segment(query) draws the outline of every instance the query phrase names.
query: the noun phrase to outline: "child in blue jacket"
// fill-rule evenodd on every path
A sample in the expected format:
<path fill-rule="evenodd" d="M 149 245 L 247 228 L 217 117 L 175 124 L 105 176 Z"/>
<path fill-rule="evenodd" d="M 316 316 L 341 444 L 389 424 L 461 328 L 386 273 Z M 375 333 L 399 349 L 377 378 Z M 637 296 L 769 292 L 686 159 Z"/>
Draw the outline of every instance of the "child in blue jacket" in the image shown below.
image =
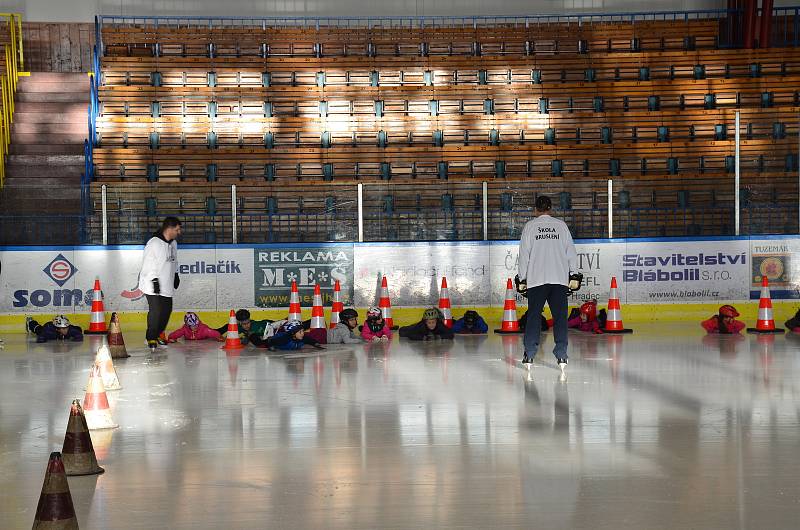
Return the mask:
<path fill-rule="evenodd" d="M 272 337 L 266 341 L 269 347 L 279 350 L 300 350 L 306 345 L 310 345 L 319 349 L 325 348 L 320 343 L 309 336 L 305 336 L 305 331 L 302 322 L 294 320 L 287 323 Z"/>
<path fill-rule="evenodd" d="M 465 312 L 464 316 L 453 323 L 452 331 L 457 334 L 484 334 L 488 332 L 488 326 L 484 319 L 474 310 L 469 310 Z"/>

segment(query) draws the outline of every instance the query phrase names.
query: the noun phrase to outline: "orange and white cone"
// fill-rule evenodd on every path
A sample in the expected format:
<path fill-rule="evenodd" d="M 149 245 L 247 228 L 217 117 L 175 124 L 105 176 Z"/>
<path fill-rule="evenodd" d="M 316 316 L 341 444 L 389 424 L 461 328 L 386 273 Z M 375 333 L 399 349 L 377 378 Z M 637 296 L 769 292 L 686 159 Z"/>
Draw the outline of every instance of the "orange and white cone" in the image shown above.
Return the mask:
<path fill-rule="evenodd" d="M 442 315 L 443 324 L 450 329 L 453 324 L 451 305 L 446 277 L 442 278 L 438 307 Z"/>
<path fill-rule="evenodd" d="M 518 334 L 523 333 L 519 326 L 516 311 L 516 292 L 513 285 L 512 279 L 508 277 L 504 306 L 504 311 L 503 318 L 500 329 L 494 329 L 495 333 L 504 334 Z"/>
<path fill-rule="evenodd" d="M 113 420 L 107 396 L 100 371 L 100 367 L 98 363 L 94 363 L 92 367 L 83 404 L 87 425 L 90 430 L 109 429 L 117 428 L 119 426 Z"/>
<path fill-rule="evenodd" d="M 634 330 L 624 328 L 622 319 L 620 302 L 617 290 L 618 290 L 616 277 L 612 277 L 608 304 L 607 309 L 607 320 L 606 325 L 603 331 L 606 333 L 632 333 Z"/>
<path fill-rule="evenodd" d="M 239 338 L 238 324 L 234 310 L 231 309 L 229 317 L 229 321 L 225 343 L 221 349 L 226 350 L 234 350 L 243 348 L 240 337 Z"/>
<path fill-rule="evenodd" d="M 757 323 L 755 328 L 748 328 L 747 333 L 783 333 L 785 329 L 776 328 L 773 314 L 773 310 L 769 285 L 768 278 L 764 275 L 762 278 L 762 285 L 760 297 Z"/>
<path fill-rule="evenodd" d="M 335 281 L 331 312 L 330 323 L 330 330 L 336 327 L 340 320 L 339 318 L 339 314 L 344 308 L 340 298 L 340 284 L 339 279 Z"/>
<path fill-rule="evenodd" d="M 325 329 L 326 327 L 324 316 L 324 310 L 322 300 L 320 285 L 316 283 L 314 291 L 311 316 L 310 329 Z"/>
<path fill-rule="evenodd" d="M 123 336 L 121 330 L 118 314 L 113 312 L 109 323 L 108 340 L 110 354 L 112 359 L 117 359 L 130 357 L 126 349 Z"/>
<path fill-rule="evenodd" d="M 106 326 L 102 292 L 99 278 L 96 278 L 93 289 L 93 299 L 91 307 L 90 327 L 84 332 L 87 334 L 106 334 L 108 330 Z"/>
<path fill-rule="evenodd" d="M 389 295 L 387 278 L 383 275 L 381 283 L 381 291 L 379 301 L 379 306 L 385 323 L 390 329 L 394 330 L 398 328 L 393 323 L 391 308 L 391 303 Z"/>
<path fill-rule="evenodd" d="M 50 456 L 32 528 L 36 530 L 78 530 L 78 525 L 66 475 L 61 453 L 53 451 Z"/>
<path fill-rule="evenodd" d="M 96 352 L 95 363 L 100 366 L 100 372 L 103 382 L 105 391 L 120 390 L 121 386 L 107 345 L 103 344 Z"/>
<path fill-rule="evenodd" d="M 79 400 L 74 399 L 71 406 L 69 419 L 62 450 L 62 458 L 67 476 L 89 475 L 103 473 L 104 469 L 98 465 L 96 456 L 84 413 Z"/>
<path fill-rule="evenodd" d="M 293 279 L 291 286 L 290 300 L 288 320 L 291 321 L 295 320 L 302 322 L 301 309 L 298 288 L 296 283 Z"/>

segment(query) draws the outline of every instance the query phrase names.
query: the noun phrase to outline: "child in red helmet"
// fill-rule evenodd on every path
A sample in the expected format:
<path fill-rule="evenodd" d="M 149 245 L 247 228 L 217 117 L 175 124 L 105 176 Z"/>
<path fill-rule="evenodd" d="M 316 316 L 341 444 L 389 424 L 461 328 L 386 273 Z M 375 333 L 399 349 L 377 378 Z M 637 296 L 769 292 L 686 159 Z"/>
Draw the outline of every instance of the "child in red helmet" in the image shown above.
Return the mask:
<path fill-rule="evenodd" d="M 724 305 L 719 308 L 719 313 L 702 322 L 701 326 L 709 333 L 732 334 L 739 333 L 746 327 L 743 322 L 734 319 L 739 316 L 739 312 L 731 305 Z"/>
<path fill-rule="evenodd" d="M 597 300 L 593 300 L 583 304 L 579 310 L 579 314 L 568 321 L 568 327 L 577 329 L 580 331 L 599 334 L 603 333 L 600 323 L 597 317 Z"/>
<path fill-rule="evenodd" d="M 800 310 L 798 310 L 795 315 L 795 316 L 790 319 L 786 321 L 785 326 L 791 331 L 795 333 L 800 333 Z"/>

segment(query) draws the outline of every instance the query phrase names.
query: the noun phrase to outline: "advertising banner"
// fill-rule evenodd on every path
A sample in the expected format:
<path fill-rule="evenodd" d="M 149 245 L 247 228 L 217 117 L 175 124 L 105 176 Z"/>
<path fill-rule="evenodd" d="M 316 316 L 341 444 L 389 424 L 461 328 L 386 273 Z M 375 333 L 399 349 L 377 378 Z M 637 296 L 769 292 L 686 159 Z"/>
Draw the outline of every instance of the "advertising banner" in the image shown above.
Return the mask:
<path fill-rule="evenodd" d="M 750 240 L 751 265 L 749 283 L 750 299 L 759 299 L 761 286 L 763 277 L 766 276 L 769 282 L 772 299 L 800 299 L 800 253 L 800 239 L 771 239 L 767 240 Z"/>

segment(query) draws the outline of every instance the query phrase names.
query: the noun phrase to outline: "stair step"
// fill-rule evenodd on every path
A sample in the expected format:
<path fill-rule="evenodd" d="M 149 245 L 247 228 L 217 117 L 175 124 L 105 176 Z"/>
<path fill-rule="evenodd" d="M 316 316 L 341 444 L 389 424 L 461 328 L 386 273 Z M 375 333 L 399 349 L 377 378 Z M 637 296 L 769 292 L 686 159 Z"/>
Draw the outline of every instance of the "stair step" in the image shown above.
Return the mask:
<path fill-rule="evenodd" d="M 85 109 L 88 105 L 90 100 L 90 95 L 88 90 L 84 93 L 62 92 L 17 92 L 15 95 L 15 102 L 30 102 L 34 103 L 39 102 L 58 102 L 83 103 Z"/>
<path fill-rule="evenodd" d="M 75 83 L 77 82 L 68 82 L 64 83 L 60 82 L 46 83 L 19 83 L 17 86 L 17 93 L 24 93 L 60 92 L 79 93 L 86 93 L 88 98 L 90 94 L 90 85 L 87 77 L 85 82 Z"/>
<path fill-rule="evenodd" d="M 51 134 L 68 135 L 86 138 L 88 135 L 88 126 L 84 123 L 45 123 L 17 122 L 16 119 L 12 129 L 12 137 L 15 135 L 30 135 Z"/>
<path fill-rule="evenodd" d="M 80 102 L 16 102 L 14 110 L 16 115 L 22 113 L 49 113 L 82 114 L 86 116 L 88 111 L 87 106 Z"/>
<path fill-rule="evenodd" d="M 6 164 L 6 180 L 21 178 L 19 179 L 29 178 L 34 179 L 55 177 L 56 178 L 67 178 L 80 177 L 84 170 L 84 165 L 82 161 L 78 164 L 50 165 L 32 165 Z"/>
<path fill-rule="evenodd" d="M 33 83 L 42 82 L 46 83 L 65 82 L 70 82 L 74 83 L 83 82 L 89 83 L 89 77 L 87 73 L 79 73 L 37 72 L 31 72 L 31 76 L 20 78 L 20 83 Z"/>
<path fill-rule="evenodd" d="M 26 144 L 12 143 L 9 151 L 11 155 L 41 155 L 45 154 L 56 155 L 83 155 L 83 143 L 81 140 L 80 144 L 72 142 L 68 144 L 53 144 L 31 143 Z M 38 142 L 43 139 L 37 138 Z"/>
<path fill-rule="evenodd" d="M 10 154 L 7 159 L 7 166 L 37 165 L 41 166 L 62 165 L 69 165 L 84 164 L 84 154 L 78 155 L 42 154 Z"/>
<path fill-rule="evenodd" d="M 44 143 L 54 145 L 59 145 L 80 144 L 81 150 L 83 141 L 88 135 L 87 131 L 77 131 L 73 133 L 18 133 L 12 130 L 11 139 L 12 145 L 17 144 L 33 144 Z"/>

